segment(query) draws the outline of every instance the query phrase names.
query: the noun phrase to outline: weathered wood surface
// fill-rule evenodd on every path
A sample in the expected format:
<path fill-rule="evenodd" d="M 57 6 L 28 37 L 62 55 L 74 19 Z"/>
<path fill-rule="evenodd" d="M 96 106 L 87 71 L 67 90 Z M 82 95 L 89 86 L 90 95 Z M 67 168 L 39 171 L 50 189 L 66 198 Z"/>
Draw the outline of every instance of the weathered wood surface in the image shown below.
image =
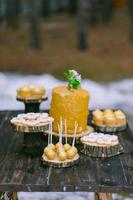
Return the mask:
<path fill-rule="evenodd" d="M 41 165 L 41 157 L 36 157 L 30 156 L 22 151 L 23 143 L 23 135 L 14 132 L 10 123 L 10 119 L 18 114 L 18 112 L 0 112 L 0 191 L 80 191 L 107 192 L 111 193 L 114 192 L 118 192 L 122 191 L 133 192 L 133 137 L 130 132 L 129 128 L 125 131 L 118 133 L 120 140 L 124 147 L 125 153 L 111 158 L 106 158 L 102 159 L 98 158 L 92 158 L 81 155 L 81 159 L 77 165 L 69 168 L 64 168 L 58 169 Z"/>

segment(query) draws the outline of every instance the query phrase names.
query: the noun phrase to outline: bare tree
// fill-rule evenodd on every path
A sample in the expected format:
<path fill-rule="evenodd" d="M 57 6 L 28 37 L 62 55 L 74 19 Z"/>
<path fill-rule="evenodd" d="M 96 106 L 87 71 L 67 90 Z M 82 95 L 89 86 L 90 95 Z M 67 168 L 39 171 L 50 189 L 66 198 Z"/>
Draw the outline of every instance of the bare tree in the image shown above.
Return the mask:
<path fill-rule="evenodd" d="M 130 36 L 129 37 L 131 42 L 133 42 L 133 0 L 128 0 L 128 5 L 130 20 Z"/>
<path fill-rule="evenodd" d="M 41 44 L 40 37 L 39 28 L 38 13 L 36 2 L 36 0 L 27 0 L 28 11 L 29 19 L 30 28 L 31 38 L 31 43 L 32 47 L 36 49 L 40 48 Z"/>
<path fill-rule="evenodd" d="M 87 38 L 87 27 L 88 29 L 87 17 L 88 11 L 90 7 L 90 0 L 78 0 L 78 47 L 82 50 L 83 50 L 87 49 L 88 45 Z"/>
<path fill-rule="evenodd" d="M 99 22 L 100 10 L 99 4 L 99 0 L 91 0 L 91 4 L 90 15 L 90 21 L 92 25 L 95 25 Z"/>
<path fill-rule="evenodd" d="M 105 24 L 108 24 L 110 21 L 112 16 L 113 10 L 113 5 L 112 7 L 113 1 L 114 0 L 91 0 L 91 13 L 90 17 L 91 19 L 91 23 L 92 25 L 96 25 L 97 23 L 101 21 Z"/>
<path fill-rule="evenodd" d="M 2 11 L 2 1 L 0 0 L 0 24 L 1 24 L 3 20 Z"/>
<path fill-rule="evenodd" d="M 77 11 L 77 0 L 69 0 L 68 7 L 68 12 L 71 14 L 75 14 Z"/>
<path fill-rule="evenodd" d="M 49 15 L 50 9 L 50 0 L 42 0 L 42 16 L 45 17 Z"/>
<path fill-rule="evenodd" d="M 8 0 L 4 1 L 6 2 L 6 16 L 5 14 L 6 18 L 6 23 L 7 27 L 10 26 L 8 27 L 18 28 L 19 24 L 19 18 L 18 20 L 19 15 L 20 1 L 21 0 Z"/>
<path fill-rule="evenodd" d="M 113 4 L 112 6 L 113 2 L 112 0 L 100 0 L 101 8 L 101 12 L 102 22 L 106 24 L 108 24 L 110 21 L 112 16 L 113 8 Z"/>

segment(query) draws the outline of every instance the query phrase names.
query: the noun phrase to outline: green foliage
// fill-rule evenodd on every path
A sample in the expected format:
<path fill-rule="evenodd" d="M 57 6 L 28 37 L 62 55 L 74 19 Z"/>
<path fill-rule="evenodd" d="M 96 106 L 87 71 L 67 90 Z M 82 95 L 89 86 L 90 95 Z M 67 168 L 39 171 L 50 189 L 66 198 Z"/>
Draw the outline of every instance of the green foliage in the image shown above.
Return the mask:
<path fill-rule="evenodd" d="M 71 88 L 78 89 L 76 88 L 80 87 L 81 83 L 81 76 L 74 70 L 68 70 L 70 71 L 66 72 L 63 73 L 65 78 L 66 78 L 68 82 L 68 86 Z"/>

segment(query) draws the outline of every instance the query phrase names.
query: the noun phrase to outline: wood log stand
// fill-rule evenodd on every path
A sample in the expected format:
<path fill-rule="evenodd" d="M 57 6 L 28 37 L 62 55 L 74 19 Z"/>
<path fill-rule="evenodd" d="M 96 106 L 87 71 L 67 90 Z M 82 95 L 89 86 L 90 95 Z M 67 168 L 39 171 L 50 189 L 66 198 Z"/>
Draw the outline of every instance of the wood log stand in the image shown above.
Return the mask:
<path fill-rule="evenodd" d="M 24 103 L 25 107 L 25 113 L 33 112 L 38 113 L 40 110 L 40 105 L 42 102 L 47 100 L 49 98 L 45 97 L 39 100 L 25 100 L 18 97 L 17 96 L 17 100 Z"/>
<path fill-rule="evenodd" d="M 24 133 L 23 151 L 24 153 L 29 155 L 33 157 L 39 157 L 37 156 L 41 157 L 43 153 L 43 150 L 45 146 L 45 141 L 42 133 Z"/>
<path fill-rule="evenodd" d="M 112 200 L 112 194 L 110 193 L 95 193 L 95 200 Z"/>
<path fill-rule="evenodd" d="M 95 157 L 100 157 L 102 158 L 115 156 L 120 154 L 124 152 L 124 150 L 121 144 L 119 144 L 119 143 L 113 146 L 107 147 L 94 146 L 88 145 L 84 143 L 81 142 L 80 149 L 80 151 L 84 154 L 88 156 Z"/>
<path fill-rule="evenodd" d="M 12 199 L 14 200 L 18 200 L 17 193 L 18 192 L 13 192 Z"/>

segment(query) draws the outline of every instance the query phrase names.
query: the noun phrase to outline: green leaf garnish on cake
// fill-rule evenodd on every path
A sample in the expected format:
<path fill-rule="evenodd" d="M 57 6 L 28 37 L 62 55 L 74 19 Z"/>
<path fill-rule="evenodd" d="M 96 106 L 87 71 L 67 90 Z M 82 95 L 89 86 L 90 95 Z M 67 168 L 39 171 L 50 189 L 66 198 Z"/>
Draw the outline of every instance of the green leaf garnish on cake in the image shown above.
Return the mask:
<path fill-rule="evenodd" d="M 68 72 L 64 72 L 64 75 L 68 82 L 68 84 L 69 88 L 73 88 L 76 89 L 80 87 L 81 83 L 81 76 L 77 71 L 73 70 L 69 70 Z"/>

